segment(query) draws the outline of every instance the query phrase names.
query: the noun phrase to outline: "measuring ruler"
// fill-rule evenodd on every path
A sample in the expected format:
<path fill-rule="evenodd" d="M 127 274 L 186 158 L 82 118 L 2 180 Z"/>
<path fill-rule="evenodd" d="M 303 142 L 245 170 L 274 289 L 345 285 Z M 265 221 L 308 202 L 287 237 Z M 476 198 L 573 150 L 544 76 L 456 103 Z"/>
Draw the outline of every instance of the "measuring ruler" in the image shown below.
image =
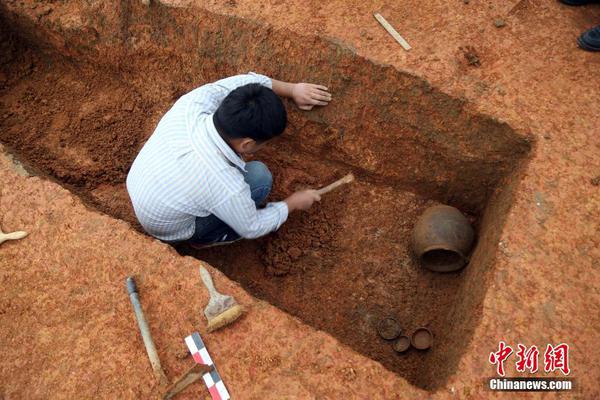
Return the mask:
<path fill-rule="evenodd" d="M 203 379 L 213 400 L 227 400 L 231 398 L 203 342 L 199 333 L 195 332 L 186 338 L 185 337 L 185 342 L 195 362 L 201 364 L 207 365 L 212 367 L 211 371 L 203 375 Z"/>

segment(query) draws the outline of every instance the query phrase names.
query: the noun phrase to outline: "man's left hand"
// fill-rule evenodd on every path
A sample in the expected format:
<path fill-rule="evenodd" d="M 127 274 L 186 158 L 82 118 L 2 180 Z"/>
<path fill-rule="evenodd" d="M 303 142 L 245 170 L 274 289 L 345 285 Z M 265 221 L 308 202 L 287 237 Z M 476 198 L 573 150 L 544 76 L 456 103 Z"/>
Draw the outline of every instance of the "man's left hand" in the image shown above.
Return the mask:
<path fill-rule="evenodd" d="M 311 110 L 315 106 L 326 106 L 332 98 L 331 94 L 328 91 L 327 87 L 321 85 L 306 83 L 296 83 L 293 88 L 292 93 L 292 98 L 298 107 L 302 110 Z"/>

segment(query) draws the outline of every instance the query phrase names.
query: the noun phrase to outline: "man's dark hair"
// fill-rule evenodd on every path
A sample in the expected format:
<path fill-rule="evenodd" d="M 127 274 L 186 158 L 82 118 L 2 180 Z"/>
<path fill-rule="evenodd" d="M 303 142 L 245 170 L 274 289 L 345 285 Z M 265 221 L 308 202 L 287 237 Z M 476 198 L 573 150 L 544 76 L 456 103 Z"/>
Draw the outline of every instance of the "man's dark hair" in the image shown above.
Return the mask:
<path fill-rule="evenodd" d="M 263 142 L 282 134 L 287 124 L 287 114 L 283 102 L 272 90 L 262 85 L 253 83 L 239 87 L 228 94 L 218 108 L 214 115 L 213 120 L 219 133 L 229 139 L 240 138 L 250 138 L 258 142 Z"/>

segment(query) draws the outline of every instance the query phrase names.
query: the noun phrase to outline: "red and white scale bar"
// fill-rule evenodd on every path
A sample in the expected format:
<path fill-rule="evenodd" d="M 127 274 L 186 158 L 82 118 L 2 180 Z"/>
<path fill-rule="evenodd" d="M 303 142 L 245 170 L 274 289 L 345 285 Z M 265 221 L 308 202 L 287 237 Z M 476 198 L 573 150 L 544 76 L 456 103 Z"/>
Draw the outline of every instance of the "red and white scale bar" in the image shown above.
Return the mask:
<path fill-rule="evenodd" d="M 203 379 L 210 393 L 213 400 L 226 400 L 230 399 L 230 396 L 201 338 L 198 332 L 194 332 L 193 334 L 185 338 L 185 341 L 196 363 L 213 366 L 211 371 L 203 375 Z"/>

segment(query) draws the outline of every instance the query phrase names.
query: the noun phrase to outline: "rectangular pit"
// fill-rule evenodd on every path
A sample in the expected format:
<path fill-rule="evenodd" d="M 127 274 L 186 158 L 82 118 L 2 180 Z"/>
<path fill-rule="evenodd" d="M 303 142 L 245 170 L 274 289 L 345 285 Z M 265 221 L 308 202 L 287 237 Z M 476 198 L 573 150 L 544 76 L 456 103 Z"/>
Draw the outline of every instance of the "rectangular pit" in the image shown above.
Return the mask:
<path fill-rule="evenodd" d="M 136 225 L 123 183 L 130 164 L 160 118 L 178 96 L 202 84 L 235 73 L 256 70 L 281 79 L 320 82 L 331 88 L 336 99 L 327 108 L 303 114 L 288 104 L 290 123 L 287 133 L 258 157 L 272 169 L 275 181 L 274 199 L 280 199 L 299 187 L 324 185 L 352 170 L 358 182 L 325 197 L 320 205 L 307 213 L 293 214 L 280 231 L 263 239 L 198 253 L 181 246 L 179 251 L 210 262 L 253 293 L 381 363 L 422 388 L 433 389 L 440 387 L 454 370 L 478 320 L 478 314 L 506 213 L 510 207 L 512 188 L 518 181 L 518 172 L 530 149 L 530 142 L 507 125 L 471 110 L 465 102 L 440 92 L 419 78 L 360 58 L 349 49 L 316 37 L 305 38 L 234 18 L 212 14 L 202 10 L 179 9 L 120 2 L 116 10 L 96 9 L 96 5 L 72 1 L 67 20 L 61 4 L 41 16 L 38 10 L 0 5 L 2 37 L 0 60 L 0 140 L 45 175 L 64 184 L 97 209 Z M 460 273 L 438 275 L 419 268 L 410 255 L 409 238 L 415 219 L 427 206 L 442 203 L 458 207 L 471 219 L 478 232 L 478 243 L 469 266 Z M 405 333 L 424 325 L 435 334 L 435 349 L 398 356 L 374 331 L 378 321 L 388 316 L 396 317 Z"/>

